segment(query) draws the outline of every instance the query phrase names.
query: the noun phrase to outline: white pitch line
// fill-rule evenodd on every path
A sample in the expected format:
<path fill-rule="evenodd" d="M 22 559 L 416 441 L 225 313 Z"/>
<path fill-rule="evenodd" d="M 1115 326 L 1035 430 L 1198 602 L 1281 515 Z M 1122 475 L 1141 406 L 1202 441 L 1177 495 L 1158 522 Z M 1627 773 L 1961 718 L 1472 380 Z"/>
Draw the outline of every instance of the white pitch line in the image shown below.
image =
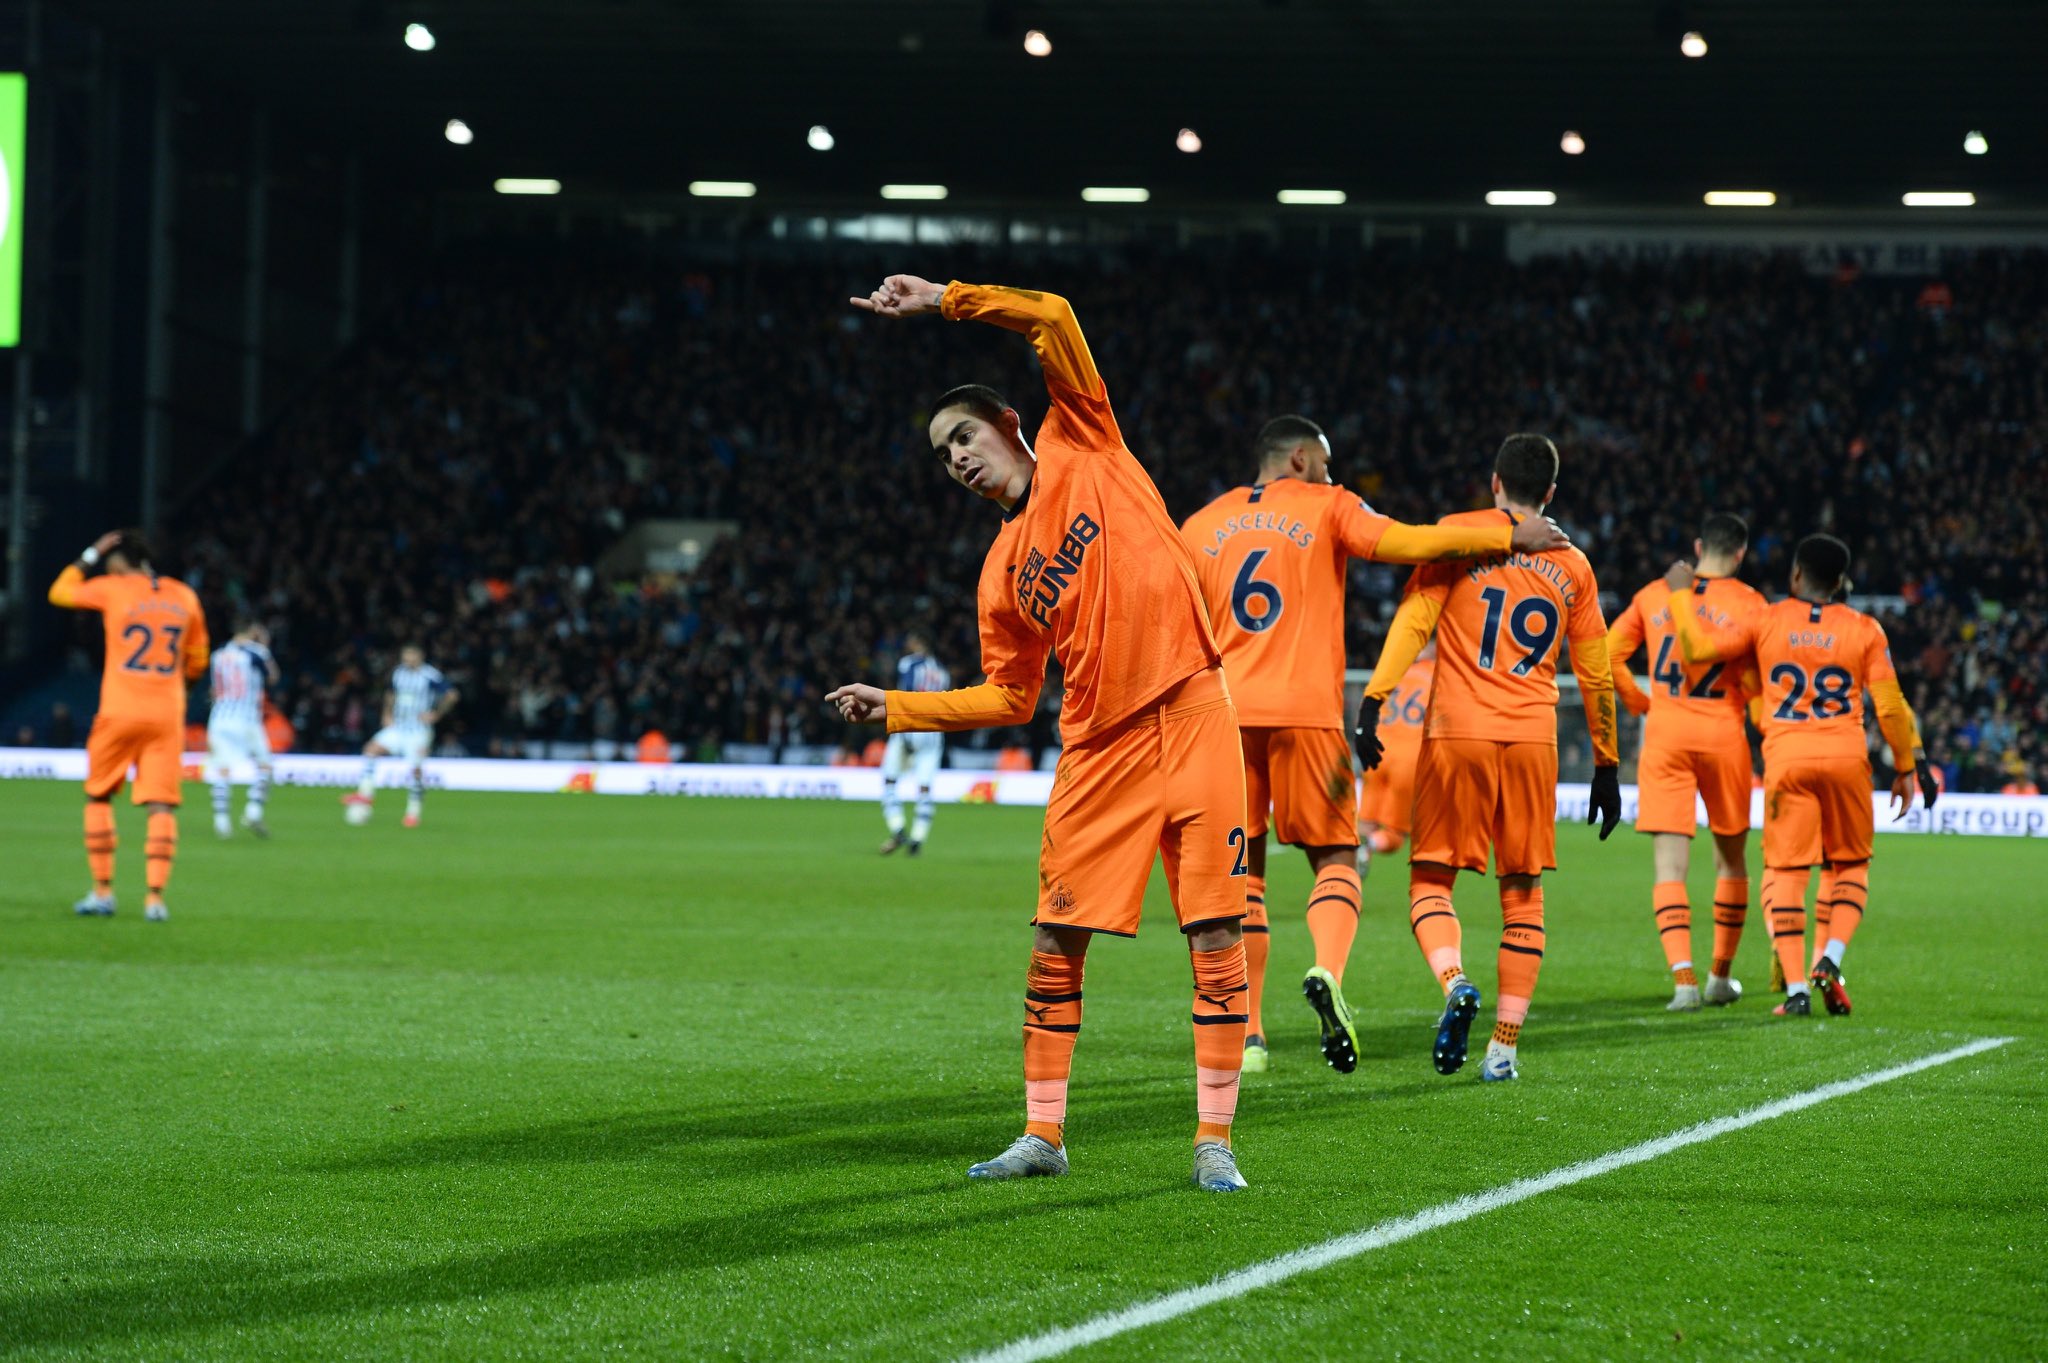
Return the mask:
<path fill-rule="evenodd" d="M 1840 1081 L 1727 1116 L 1706 1121 L 1639 1144 L 1454 1200 L 1231 1272 L 1217 1279 L 1068 1327 L 1056 1329 L 963 1359 L 961 1363 L 1034 1363 L 1166 1321 L 1501 1208 L 1836 1099 L 2009 1044 L 2013 1037 L 1994 1037 Z"/>

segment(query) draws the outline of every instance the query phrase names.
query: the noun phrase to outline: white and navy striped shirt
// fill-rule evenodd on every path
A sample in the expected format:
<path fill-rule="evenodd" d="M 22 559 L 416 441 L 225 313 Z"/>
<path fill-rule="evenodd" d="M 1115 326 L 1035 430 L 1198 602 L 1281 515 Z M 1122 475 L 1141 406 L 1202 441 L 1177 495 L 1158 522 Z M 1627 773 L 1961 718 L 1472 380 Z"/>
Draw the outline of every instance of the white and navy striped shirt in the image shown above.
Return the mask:
<path fill-rule="evenodd" d="M 250 641 L 232 640 L 213 654 L 210 681 L 212 701 L 209 723 L 260 723 L 269 669 L 273 658 L 265 646 Z"/>
<path fill-rule="evenodd" d="M 949 675 L 945 668 L 929 655 L 919 654 L 907 654 L 898 660 L 896 690 L 920 692 L 937 692 L 947 690 L 951 684 Z"/>
<path fill-rule="evenodd" d="M 399 728 L 422 727 L 428 723 L 427 715 L 451 687 L 445 676 L 430 664 L 416 668 L 400 667 L 393 672 L 390 685 L 393 696 L 392 725 Z"/>

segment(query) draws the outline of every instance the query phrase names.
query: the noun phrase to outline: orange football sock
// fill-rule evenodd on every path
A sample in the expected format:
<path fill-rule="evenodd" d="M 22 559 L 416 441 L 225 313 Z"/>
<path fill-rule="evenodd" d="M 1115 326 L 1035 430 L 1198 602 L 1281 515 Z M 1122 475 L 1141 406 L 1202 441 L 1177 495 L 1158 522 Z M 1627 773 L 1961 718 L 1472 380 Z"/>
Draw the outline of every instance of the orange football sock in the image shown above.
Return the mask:
<path fill-rule="evenodd" d="M 1063 1146 L 1063 1128 L 1066 1112 L 1068 1081 L 1082 1016 L 1083 955 L 1070 956 L 1034 951 L 1027 973 L 1026 1014 L 1023 1031 L 1028 1134 L 1036 1135 L 1056 1146 Z"/>
<path fill-rule="evenodd" d="M 111 894 L 117 839 L 114 814 L 110 801 L 87 801 L 84 814 L 84 840 L 95 894 L 103 897 Z"/>
<path fill-rule="evenodd" d="M 1544 892 L 1540 884 L 1527 889 L 1510 889 L 1503 885 L 1499 892 L 1504 926 L 1497 961 L 1498 977 L 1497 1020 L 1493 1039 L 1507 1046 L 1514 1046 L 1524 1023 L 1542 965 L 1544 941 Z"/>
<path fill-rule="evenodd" d="M 1311 891 L 1306 917 L 1314 944 L 1316 965 L 1330 972 L 1340 985 L 1358 927 L 1362 891 L 1361 880 L 1354 862 L 1330 865 L 1322 870 Z"/>
<path fill-rule="evenodd" d="M 147 900 L 153 902 L 161 900 L 170 878 L 178 840 L 178 827 L 175 813 L 150 813 L 147 823 L 145 844 Z"/>
<path fill-rule="evenodd" d="M 1724 977 L 1731 973 L 1733 961 L 1746 923 L 1749 895 L 1749 882 L 1746 878 L 1717 878 L 1714 893 L 1714 942 L 1711 969 L 1713 974 Z"/>
<path fill-rule="evenodd" d="M 1452 868 L 1411 865 L 1411 929 L 1429 965 L 1447 994 L 1454 979 L 1463 973 L 1460 954 L 1461 930 L 1452 905 L 1452 889 L 1456 873 Z"/>
<path fill-rule="evenodd" d="M 1238 1095 L 1247 1020 L 1246 1006 L 1248 990 L 1246 960 L 1242 941 L 1215 951 L 1190 951 L 1194 982 L 1192 1017 L 1198 1090 L 1196 1143 L 1212 1140 L 1228 1143 Z"/>
<path fill-rule="evenodd" d="M 1804 990 L 1803 952 L 1805 939 L 1805 897 L 1810 878 L 1810 868 L 1767 868 L 1764 879 L 1763 903 L 1771 923 L 1773 947 L 1789 987 L 1795 983 Z"/>
<path fill-rule="evenodd" d="M 1243 924 L 1243 940 L 1249 982 L 1248 1035 L 1263 1037 L 1262 1008 L 1265 976 L 1270 950 L 1270 928 L 1265 899 L 1266 882 L 1263 876 L 1253 876 L 1248 878 L 1246 914 Z"/>
<path fill-rule="evenodd" d="M 1823 872 L 1820 887 L 1822 904 L 1817 906 L 1817 919 L 1822 911 L 1831 909 L 1825 918 L 1820 918 L 1816 933 L 1816 967 L 1820 955 L 1830 956 L 1838 967 L 1865 914 L 1868 895 L 1868 862 L 1831 863 Z"/>
<path fill-rule="evenodd" d="M 1660 938 L 1671 971 L 1680 984 L 1697 983 L 1692 970 L 1691 945 L 1691 917 L 1687 887 L 1684 881 L 1659 881 L 1653 887 L 1654 915 Z"/>

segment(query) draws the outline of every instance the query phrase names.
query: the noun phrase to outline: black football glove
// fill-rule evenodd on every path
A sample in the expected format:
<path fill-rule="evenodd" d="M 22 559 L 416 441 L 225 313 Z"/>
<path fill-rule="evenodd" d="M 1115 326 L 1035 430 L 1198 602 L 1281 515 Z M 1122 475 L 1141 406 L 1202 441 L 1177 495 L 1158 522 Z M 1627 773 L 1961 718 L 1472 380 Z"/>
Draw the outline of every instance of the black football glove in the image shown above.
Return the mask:
<path fill-rule="evenodd" d="M 1600 823 L 1600 839 L 1604 841 L 1620 823 L 1622 816 L 1622 805 L 1619 791 L 1618 766 L 1595 766 L 1591 785 L 1588 824 Z"/>
<path fill-rule="evenodd" d="M 1919 789 L 1923 797 L 1925 808 L 1931 809 L 1935 804 L 1940 788 L 1934 772 L 1930 764 L 1924 761 L 1916 764 L 1915 773 Z"/>
<path fill-rule="evenodd" d="M 1381 699 L 1363 696 L 1359 705 L 1353 737 L 1361 771 L 1373 771 L 1380 765 L 1384 755 L 1383 745 L 1377 734 L 1381 707 Z"/>

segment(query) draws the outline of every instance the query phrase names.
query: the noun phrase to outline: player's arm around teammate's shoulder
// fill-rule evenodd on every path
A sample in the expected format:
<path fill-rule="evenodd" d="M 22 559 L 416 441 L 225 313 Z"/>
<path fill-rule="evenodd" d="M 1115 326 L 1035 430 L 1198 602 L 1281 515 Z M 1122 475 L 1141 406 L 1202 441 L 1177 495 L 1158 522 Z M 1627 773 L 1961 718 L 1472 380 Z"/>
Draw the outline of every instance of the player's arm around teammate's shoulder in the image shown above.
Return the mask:
<path fill-rule="evenodd" d="M 1681 559 L 1673 562 L 1664 577 L 1672 625 L 1686 663 L 1699 663 L 1736 660 L 1753 650 L 1756 638 L 1756 624 L 1761 611 L 1754 610 L 1736 617 L 1727 626 L 1715 627 L 1701 619 L 1688 600 L 1695 578 L 1694 567 L 1689 561 Z"/>
<path fill-rule="evenodd" d="M 94 581 L 86 577 L 87 570 L 99 564 L 105 554 L 120 541 L 120 531 L 111 531 L 102 535 L 80 555 L 79 559 L 66 566 L 49 588 L 48 601 L 59 608 L 86 610 L 100 608 L 100 590 Z"/>

